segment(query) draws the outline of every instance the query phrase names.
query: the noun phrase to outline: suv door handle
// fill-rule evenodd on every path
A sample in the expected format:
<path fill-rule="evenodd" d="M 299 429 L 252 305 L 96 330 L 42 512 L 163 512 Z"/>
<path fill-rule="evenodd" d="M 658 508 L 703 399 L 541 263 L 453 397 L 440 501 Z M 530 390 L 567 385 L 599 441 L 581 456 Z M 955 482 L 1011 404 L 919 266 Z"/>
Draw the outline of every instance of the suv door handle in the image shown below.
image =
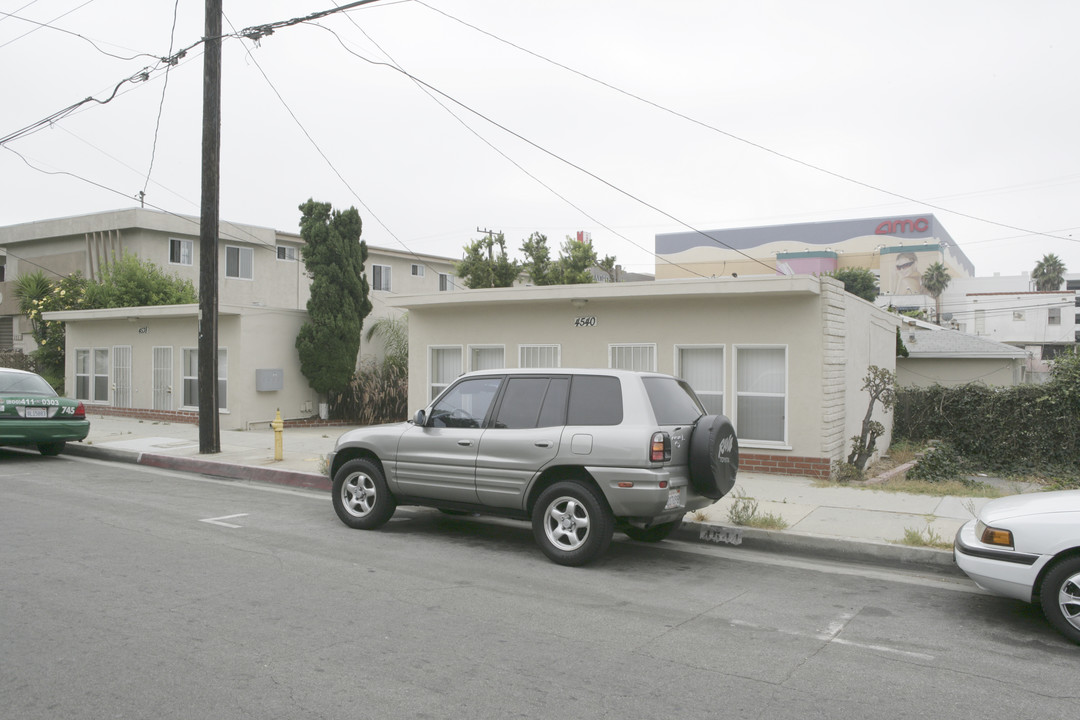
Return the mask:
<path fill-rule="evenodd" d="M 461 439 L 457 441 L 458 445 L 466 447 L 471 446 L 472 443 L 471 440 L 465 439 Z"/>
<path fill-rule="evenodd" d="M 543 441 L 535 441 L 535 446 L 542 448 L 549 448 L 553 446 L 553 442 L 545 440 Z"/>

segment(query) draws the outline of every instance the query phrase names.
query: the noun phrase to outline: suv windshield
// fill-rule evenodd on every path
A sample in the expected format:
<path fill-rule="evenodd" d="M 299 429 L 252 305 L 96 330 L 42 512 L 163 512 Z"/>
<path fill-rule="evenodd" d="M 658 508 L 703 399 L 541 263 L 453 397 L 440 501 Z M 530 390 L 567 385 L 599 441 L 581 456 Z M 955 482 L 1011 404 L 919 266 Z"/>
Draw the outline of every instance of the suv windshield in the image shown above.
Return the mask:
<path fill-rule="evenodd" d="M 642 381 L 645 387 L 658 423 L 662 425 L 685 425 L 692 424 L 706 413 L 693 391 L 686 382 L 668 377 L 643 377 Z"/>

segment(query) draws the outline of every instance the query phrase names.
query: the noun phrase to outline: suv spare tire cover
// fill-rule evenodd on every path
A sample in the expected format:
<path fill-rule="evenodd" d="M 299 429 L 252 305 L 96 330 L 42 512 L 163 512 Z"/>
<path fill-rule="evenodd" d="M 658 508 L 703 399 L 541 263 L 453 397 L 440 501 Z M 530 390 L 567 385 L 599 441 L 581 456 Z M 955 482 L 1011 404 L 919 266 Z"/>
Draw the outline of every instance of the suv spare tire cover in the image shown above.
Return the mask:
<path fill-rule="evenodd" d="M 719 499 L 729 492 L 734 485 L 738 469 L 739 457 L 738 442 L 734 428 L 729 419 L 721 415 L 705 415 L 700 418 L 695 425 L 691 439 L 689 453 L 689 467 L 691 484 L 697 492 L 712 499 Z"/>

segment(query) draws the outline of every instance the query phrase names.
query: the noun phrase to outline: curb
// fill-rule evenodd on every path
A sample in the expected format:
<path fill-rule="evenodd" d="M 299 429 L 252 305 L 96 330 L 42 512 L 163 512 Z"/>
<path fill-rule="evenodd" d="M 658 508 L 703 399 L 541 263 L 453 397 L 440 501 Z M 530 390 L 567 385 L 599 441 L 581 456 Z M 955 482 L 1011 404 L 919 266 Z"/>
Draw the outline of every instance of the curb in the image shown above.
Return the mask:
<path fill-rule="evenodd" d="M 963 577 L 963 573 L 956 565 L 951 551 L 847 538 L 816 535 L 692 521 L 686 521 L 671 537 L 679 540 L 701 544 L 739 546 L 747 549 L 801 556 L 810 559 L 828 559 L 850 561 L 947 574 Z"/>
<path fill-rule="evenodd" d="M 754 550 L 805 557 L 809 559 L 830 559 L 963 576 L 950 551 L 846 538 L 814 535 L 693 521 L 686 521 L 671 535 L 672 539 L 704 545 L 726 545 Z M 225 478 L 253 481 L 330 492 L 331 481 L 323 475 L 298 471 L 283 470 L 201 459 L 95 447 L 82 444 L 68 443 L 65 454 L 116 462 L 122 462 Z"/>
<path fill-rule="evenodd" d="M 172 470 L 196 473 L 224 478 L 254 481 L 300 488 L 313 489 L 328 492 L 332 489 L 330 480 L 323 475 L 299 471 L 284 470 L 202 459 L 96 447 L 79 444 L 69 444 L 65 450 L 66 454 L 117 462 L 122 462 Z"/>

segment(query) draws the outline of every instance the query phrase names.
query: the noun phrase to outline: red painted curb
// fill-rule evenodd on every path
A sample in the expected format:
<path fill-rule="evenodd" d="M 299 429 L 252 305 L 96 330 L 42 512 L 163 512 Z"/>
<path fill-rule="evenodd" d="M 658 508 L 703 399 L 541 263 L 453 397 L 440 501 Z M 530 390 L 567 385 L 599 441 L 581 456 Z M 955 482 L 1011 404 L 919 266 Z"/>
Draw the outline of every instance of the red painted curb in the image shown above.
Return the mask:
<path fill-rule="evenodd" d="M 258 467 L 184 457 L 146 453 L 140 453 L 138 460 L 138 464 L 167 469 L 205 474 L 220 477 L 248 480 L 295 487 L 314 489 L 329 492 L 331 488 L 331 482 L 327 477 L 314 473 Z"/>

